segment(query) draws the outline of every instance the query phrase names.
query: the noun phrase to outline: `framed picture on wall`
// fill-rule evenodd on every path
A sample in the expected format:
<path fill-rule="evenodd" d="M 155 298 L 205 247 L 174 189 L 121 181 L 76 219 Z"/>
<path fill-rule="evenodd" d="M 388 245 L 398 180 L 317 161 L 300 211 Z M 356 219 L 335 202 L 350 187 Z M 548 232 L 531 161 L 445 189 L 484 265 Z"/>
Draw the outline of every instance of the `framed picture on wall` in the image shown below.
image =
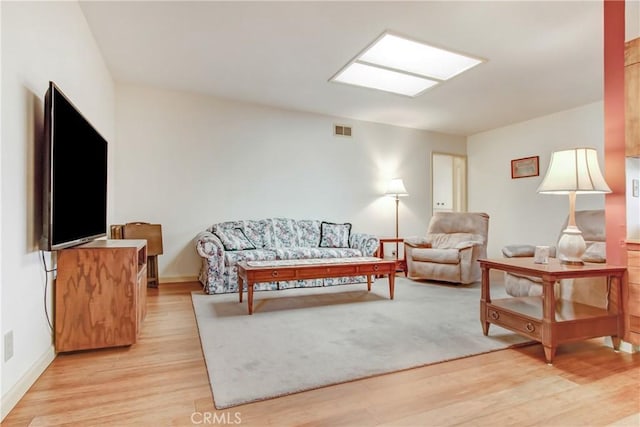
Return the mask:
<path fill-rule="evenodd" d="M 511 160 L 511 175 L 512 179 L 539 176 L 539 156 L 533 156 L 529 157 Z"/>

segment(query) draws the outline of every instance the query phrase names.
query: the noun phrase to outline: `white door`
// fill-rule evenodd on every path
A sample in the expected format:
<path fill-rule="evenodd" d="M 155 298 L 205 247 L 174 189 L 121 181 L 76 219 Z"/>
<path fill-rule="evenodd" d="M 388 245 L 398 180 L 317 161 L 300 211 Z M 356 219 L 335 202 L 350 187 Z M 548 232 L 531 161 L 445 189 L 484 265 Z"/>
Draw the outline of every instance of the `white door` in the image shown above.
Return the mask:
<path fill-rule="evenodd" d="M 432 153 L 432 206 L 433 212 L 464 212 L 467 208 L 466 202 L 467 198 L 466 190 L 467 186 L 466 179 L 466 156 L 443 153 Z"/>

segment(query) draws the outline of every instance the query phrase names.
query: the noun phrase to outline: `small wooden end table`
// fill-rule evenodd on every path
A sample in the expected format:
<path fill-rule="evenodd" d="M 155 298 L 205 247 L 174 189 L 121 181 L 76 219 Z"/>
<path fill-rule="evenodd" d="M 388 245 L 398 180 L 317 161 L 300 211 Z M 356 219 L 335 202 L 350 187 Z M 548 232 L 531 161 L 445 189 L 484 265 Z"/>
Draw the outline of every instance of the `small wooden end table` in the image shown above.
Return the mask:
<path fill-rule="evenodd" d="M 375 256 L 387 260 L 394 260 L 396 263 L 396 272 L 404 272 L 406 278 L 407 272 L 407 268 L 406 257 L 403 252 L 403 257 L 401 258 L 398 257 L 398 244 L 402 244 L 404 242 L 404 238 L 379 238 L 380 244 Z M 385 256 L 385 243 L 396 243 L 396 256 Z"/>
<path fill-rule="evenodd" d="M 604 264 L 564 265 L 555 258 L 551 258 L 548 264 L 535 264 L 532 258 L 506 258 L 504 259 L 479 259 L 482 272 L 482 289 L 480 305 L 480 317 L 484 335 L 488 335 L 490 324 L 495 324 L 542 343 L 547 363 L 552 363 L 558 344 L 604 336 L 611 336 L 614 348 L 618 349 L 623 330 L 622 321 L 621 283 L 627 267 Z M 594 277 L 607 277 L 608 297 L 608 308 L 604 309 L 568 300 L 555 300 L 554 285 L 559 279 Z M 516 297 L 492 300 L 490 294 L 490 269 L 542 278 L 543 296 Z"/>
<path fill-rule="evenodd" d="M 372 276 L 377 274 L 388 275 L 390 300 L 394 299 L 395 269 L 395 262 L 372 257 L 356 257 L 352 258 L 295 260 L 267 261 L 242 261 L 237 264 L 238 274 L 238 281 L 239 303 L 243 302 L 243 284 L 247 283 L 248 305 L 248 313 L 253 315 L 253 284 L 262 282 L 283 281 L 366 275 L 368 290 L 371 291 Z"/>

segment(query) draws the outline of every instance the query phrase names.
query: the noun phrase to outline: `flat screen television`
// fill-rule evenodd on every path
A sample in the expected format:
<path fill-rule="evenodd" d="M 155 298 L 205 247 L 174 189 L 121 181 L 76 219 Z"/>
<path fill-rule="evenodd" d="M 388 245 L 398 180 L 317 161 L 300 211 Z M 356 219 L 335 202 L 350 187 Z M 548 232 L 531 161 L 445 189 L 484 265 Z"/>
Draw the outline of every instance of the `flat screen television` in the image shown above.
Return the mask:
<path fill-rule="evenodd" d="M 41 249 L 51 251 L 81 244 L 106 235 L 107 225 L 107 142 L 54 83 L 50 82 L 45 97 L 45 118 L 43 164 L 43 226 L 41 244 Z"/>

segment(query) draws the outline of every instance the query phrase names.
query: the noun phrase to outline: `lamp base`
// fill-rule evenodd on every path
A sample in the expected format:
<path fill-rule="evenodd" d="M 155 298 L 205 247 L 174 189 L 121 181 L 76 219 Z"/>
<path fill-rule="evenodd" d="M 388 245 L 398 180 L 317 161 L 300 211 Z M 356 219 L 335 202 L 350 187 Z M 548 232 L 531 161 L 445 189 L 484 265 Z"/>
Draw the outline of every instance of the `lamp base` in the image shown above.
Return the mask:
<path fill-rule="evenodd" d="M 581 257 L 584 253 L 586 249 L 586 245 L 581 232 L 576 226 L 567 226 L 562 235 L 558 243 L 558 258 L 562 264 L 577 265 L 583 265 L 584 263 Z"/>

